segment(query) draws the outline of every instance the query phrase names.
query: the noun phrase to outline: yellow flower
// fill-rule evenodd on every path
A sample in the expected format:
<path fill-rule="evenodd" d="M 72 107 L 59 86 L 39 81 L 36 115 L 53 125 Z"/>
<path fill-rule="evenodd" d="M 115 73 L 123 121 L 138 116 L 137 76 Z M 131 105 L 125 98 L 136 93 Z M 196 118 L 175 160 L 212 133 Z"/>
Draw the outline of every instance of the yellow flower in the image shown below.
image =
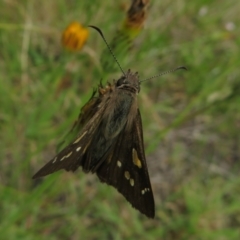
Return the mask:
<path fill-rule="evenodd" d="M 63 32 L 61 41 L 63 46 L 69 50 L 73 51 L 77 51 L 81 49 L 85 43 L 87 39 L 89 34 L 88 29 L 84 28 L 80 23 L 76 22 L 72 22 Z"/>

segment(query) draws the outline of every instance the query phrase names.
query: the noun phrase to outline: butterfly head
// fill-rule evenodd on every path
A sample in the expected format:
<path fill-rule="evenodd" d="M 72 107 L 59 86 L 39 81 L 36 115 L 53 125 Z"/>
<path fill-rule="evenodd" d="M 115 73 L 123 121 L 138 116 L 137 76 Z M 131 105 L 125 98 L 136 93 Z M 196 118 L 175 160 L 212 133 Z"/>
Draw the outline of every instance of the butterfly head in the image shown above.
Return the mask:
<path fill-rule="evenodd" d="M 139 93 L 140 91 L 140 84 L 139 79 L 138 72 L 133 73 L 129 70 L 128 69 L 127 73 L 117 80 L 116 85 L 118 88 L 122 88 L 126 89 L 127 88 L 132 89 L 135 93 Z"/>

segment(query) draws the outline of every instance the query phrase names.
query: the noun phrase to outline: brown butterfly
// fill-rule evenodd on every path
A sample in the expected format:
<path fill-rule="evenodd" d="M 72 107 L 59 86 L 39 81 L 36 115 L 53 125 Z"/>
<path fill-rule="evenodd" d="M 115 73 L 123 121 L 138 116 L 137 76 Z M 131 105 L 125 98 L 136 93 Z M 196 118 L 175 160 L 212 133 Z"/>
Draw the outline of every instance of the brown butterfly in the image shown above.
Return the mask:
<path fill-rule="evenodd" d="M 91 98 L 81 110 L 77 124 L 81 129 L 76 139 L 61 151 L 35 174 L 32 178 L 37 178 L 42 177 L 62 169 L 69 171 L 74 171 L 81 166 L 84 172 L 89 172 L 96 173 L 100 180 L 114 187 L 137 209 L 142 213 L 151 218 L 154 218 L 155 212 L 154 199 L 148 172 L 144 149 L 142 125 L 141 117 L 137 101 L 137 96 L 140 90 L 140 81 L 137 73 L 133 73 L 129 70 L 121 77 L 112 83 L 108 83 L 105 88 L 100 84 L 98 88 L 98 92 L 94 92 Z M 100 33 L 107 45 L 109 47 L 100 29 L 94 26 L 89 26 L 95 29 Z M 183 66 L 176 69 L 185 69 Z"/>

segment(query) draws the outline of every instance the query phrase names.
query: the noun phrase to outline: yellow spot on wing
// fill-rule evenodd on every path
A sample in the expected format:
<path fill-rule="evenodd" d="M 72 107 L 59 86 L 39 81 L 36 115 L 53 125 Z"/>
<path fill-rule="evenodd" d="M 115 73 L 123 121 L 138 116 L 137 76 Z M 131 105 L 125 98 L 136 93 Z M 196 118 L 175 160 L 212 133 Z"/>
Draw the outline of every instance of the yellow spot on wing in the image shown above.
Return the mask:
<path fill-rule="evenodd" d="M 142 164 L 139 158 L 138 157 L 137 151 L 133 148 L 132 153 L 132 157 L 134 165 L 135 165 L 140 168 L 142 168 Z"/>
<path fill-rule="evenodd" d="M 131 178 L 130 181 L 130 185 L 133 186 L 134 186 L 134 179 Z"/>
<path fill-rule="evenodd" d="M 128 171 L 125 171 L 125 177 L 128 181 L 130 179 L 130 175 Z"/>

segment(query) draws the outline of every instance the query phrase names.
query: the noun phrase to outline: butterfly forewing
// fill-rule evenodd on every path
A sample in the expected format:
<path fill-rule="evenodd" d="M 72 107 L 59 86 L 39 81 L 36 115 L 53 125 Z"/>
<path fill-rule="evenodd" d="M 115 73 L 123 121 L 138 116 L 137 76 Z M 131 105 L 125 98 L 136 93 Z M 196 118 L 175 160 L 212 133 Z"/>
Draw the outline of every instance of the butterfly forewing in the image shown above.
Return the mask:
<path fill-rule="evenodd" d="M 108 86 L 104 89 L 101 83 L 98 87 L 98 91 L 99 96 L 97 98 L 96 93 L 98 92 L 94 90 L 91 97 L 87 103 L 82 107 L 79 115 L 78 118 L 74 123 L 70 131 L 68 132 L 64 138 L 64 141 L 60 142 L 57 146 L 57 152 L 59 152 L 68 145 L 73 142 L 73 141 L 78 135 L 81 130 L 85 125 L 95 114 L 98 111 L 100 103 L 102 102 L 103 97 L 103 93 L 105 93 L 109 90 Z"/>
<path fill-rule="evenodd" d="M 141 119 L 140 112 L 138 111 L 131 129 L 125 128 L 118 137 L 114 143 L 111 150 L 105 155 L 105 160 L 102 164 L 96 171 L 98 176 L 101 181 L 113 186 L 122 194 L 131 203 L 133 207 L 137 209 L 141 212 L 149 217 L 154 218 L 154 200 L 150 182 L 147 167 L 144 151 L 143 140 L 142 136 Z"/>
<path fill-rule="evenodd" d="M 96 132 L 98 128 L 98 123 L 99 123 L 102 116 L 101 116 L 105 108 L 101 107 L 101 103 L 99 103 L 99 108 L 98 110 L 84 127 L 78 137 L 71 143 L 66 147 L 37 172 L 33 177 L 34 178 L 42 177 L 57 171 L 61 169 L 64 169 L 68 171 L 75 171 L 81 164 L 82 158 L 91 142 L 92 142 L 93 137 Z"/>

